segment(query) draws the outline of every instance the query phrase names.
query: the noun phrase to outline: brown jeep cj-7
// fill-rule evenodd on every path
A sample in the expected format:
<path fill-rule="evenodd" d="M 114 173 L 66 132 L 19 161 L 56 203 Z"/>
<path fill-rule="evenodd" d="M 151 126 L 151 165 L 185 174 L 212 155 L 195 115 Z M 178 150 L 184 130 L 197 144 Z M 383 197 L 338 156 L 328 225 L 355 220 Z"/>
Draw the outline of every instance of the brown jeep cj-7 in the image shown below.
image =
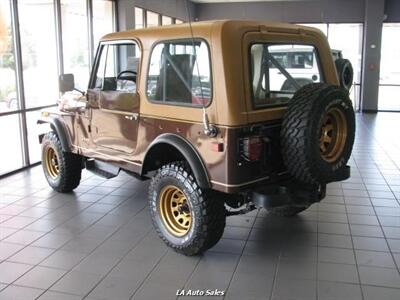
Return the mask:
<path fill-rule="evenodd" d="M 351 175 L 347 163 L 351 154 L 355 132 L 355 118 L 348 91 L 352 80 L 351 64 L 340 56 L 335 62 L 325 36 L 319 31 L 308 27 L 277 23 L 228 20 L 175 25 L 158 28 L 134 30 L 109 34 L 100 41 L 86 94 L 75 91 L 73 74 L 60 75 L 60 89 L 64 94 L 56 111 L 43 111 L 38 123 L 51 125 L 51 132 L 41 136 L 43 169 L 50 186 L 58 192 L 70 192 L 79 185 L 83 167 L 105 178 L 116 177 L 121 169 L 143 180 L 152 177 L 148 195 L 151 215 L 155 228 L 164 242 L 179 252 L 189 255 L 197 254 L 215 245 L 223 233 L 226 216 L 244 213 L 260 206 L 279 216 L 293 216 L 324 198 L 327 183 L 346 179 Z"/>

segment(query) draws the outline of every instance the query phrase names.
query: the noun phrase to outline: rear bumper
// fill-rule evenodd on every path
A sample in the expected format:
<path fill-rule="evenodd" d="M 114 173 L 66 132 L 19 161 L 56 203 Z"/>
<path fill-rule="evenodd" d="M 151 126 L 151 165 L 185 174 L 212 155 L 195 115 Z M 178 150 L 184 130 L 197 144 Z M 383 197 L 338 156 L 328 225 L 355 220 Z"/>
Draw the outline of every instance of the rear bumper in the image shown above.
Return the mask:
<path fill-rule="evenodd" d="M 310 204 L 321 201 L 326 195 L 326 184 L 312 185 L 299 184 L 290 180 L 280 181 L 276 183 L 261 187 L 258 187 L 248 193 L 248 200 L 258 207 L 268 208 L 287 205 L 305 204 Z M 346 166 L 342 172 L 333 181 L 341 181 L 350 178 L 350 167 Z"/>
<path fill-rule="evenodd" d="M 250 197 L 250 201 L 257 207 L 262 207 L 268 209 L 274 207 L 282 206 L 287 205 L 304 204 L 305 203 L 310 204 L 321 201 L 325 197 L 326 191 L 326 185 L 324 184 L 320 185 L 316 187 L 305 187 L 303 186 L 301 187 L 295 184 L 290 183 L 258 189 L 251 192 Z"/>

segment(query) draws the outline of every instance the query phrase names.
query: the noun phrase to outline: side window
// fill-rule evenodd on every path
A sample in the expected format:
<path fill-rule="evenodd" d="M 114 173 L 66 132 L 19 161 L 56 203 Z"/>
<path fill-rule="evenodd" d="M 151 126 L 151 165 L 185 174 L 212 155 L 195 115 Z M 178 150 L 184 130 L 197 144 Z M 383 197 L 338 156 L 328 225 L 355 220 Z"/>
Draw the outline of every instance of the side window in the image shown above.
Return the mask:
<path fill-rule="evenodd" d="M 97 70 L 96 75 L 94 86 L 94 88 L 98 89 L 102 89 L 103 85 L 104 74 L 106 61 L 107 53 L 107 47 L 109 46 L 102 46 L 101 50 L 100 51 L 100 59 Z"/>
<path fill-rule="evenodd" d="M 107 44 L 102 47 L 95 80 L 94 87 L 107 91 L 116 91 L 126 93 L 136 93 L 137 90 L 136 85 L 140 60 L 140 51 L 136 44 Z"/>
<path fill-rule="evenodd" d="M 168 104 L 198 106 L 206 105 L 211 101 L 212 89 L 209 48 L 205 42 L 200 40 L 180 40 L 161 43 L 155 46 L 152 51 L 149 69 L 147 79 L 147 96 L 149 100 Z"/>
<path fill-rule="evenodd" d="M 299 88 L 309 83 L 322 82 L 322 73 L 319 68 L 317 52 L 314 46 L 293 44 L 274 44 L 256 43 L 251 46 L 250 55 L 253 92 L 253 102 L 256 107 L 262 107 L 272 105 L 285 105 Z"/>

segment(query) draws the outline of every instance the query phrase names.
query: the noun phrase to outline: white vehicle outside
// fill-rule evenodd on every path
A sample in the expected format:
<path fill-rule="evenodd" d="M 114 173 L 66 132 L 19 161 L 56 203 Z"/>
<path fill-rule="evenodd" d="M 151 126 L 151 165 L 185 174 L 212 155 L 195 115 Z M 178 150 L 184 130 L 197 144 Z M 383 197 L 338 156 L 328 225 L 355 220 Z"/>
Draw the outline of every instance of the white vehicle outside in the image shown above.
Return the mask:
<path fill-rule="evenodd" d="M 286 45 L 270 45 L 269 50 L 270 54 L 301 86 L 310 83 L 320 82 L 320 75 L 318 65 L 318 61 L 314 47 L 310 46 Z M 283 73 L 275 64 L 270 63 L 269 67 L 270 81 L 270 91 L 278 91 L 293 90 L 294 88 Z"/>

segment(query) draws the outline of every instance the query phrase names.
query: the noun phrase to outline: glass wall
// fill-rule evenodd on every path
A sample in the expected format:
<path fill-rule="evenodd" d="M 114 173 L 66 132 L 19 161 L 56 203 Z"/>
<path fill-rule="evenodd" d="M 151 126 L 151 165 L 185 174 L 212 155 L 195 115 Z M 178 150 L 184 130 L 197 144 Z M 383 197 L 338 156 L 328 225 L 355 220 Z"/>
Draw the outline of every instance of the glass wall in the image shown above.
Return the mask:
<path fill-rule="evenodd" d="M 11 12 L 11 4 L 9 0 L 1 0 L 0 3 L 0 117 L 0 139 L 2 146 L 0 149 L 0 175 L 22 167 L 23 165 L 23 156 L 21 144 L 22 139 L 21 128 L 21 113 L 16 112 L 21 108 L 17 92 L 16 73 L 16 69 L 14 45 L 13 30 Z"/>
<path fill-rule="evenodd" d="M 360 103 L 361 81 L 362 52 L 363 30 L 363 24 L 359 23 L 308 23 L 306 24 L 299 24 L 316 28 L 322 31 L 327 37 L 331 48 L 335 50 L 341 50 L 344 58 L 349 59 L 352 64 L 354 72 L 353 86 L 350 92 L 350 97 L 356 110 L 359 110 Z"/>
<path fill-rule="evenodd" d="M 53 0 L 18 0 L 18 8 L 21 42 L 23 75 L 24 81 L 25 102 L 27 108 L 43 106 L 56 103 L 58 95 L 58 80 L 57 57 L 54 9 L 54 5 Z M 32 23 L 32 16 L 42 16 L 36 19 Z"/>
<path fill-rule="evenodd" d="M 78 0 L 61 0 L 62 39 L 63 43 L 64 69 L 64 73 L 73 73 L 75 77 L 75 83 L 77 88 L 82 90 L 86 89 L 89 77 L 89 45 L 87 19 L 87 10 L 86 1 Z"/>
<path fill-rule="evenodd" d="M 7 0 L 2 0 L 0 3 L 0 83 L 0 113 L 3 112 L 19 109 L 19 103 L 17 98 L 16 85 L 16 73 L 15 58 L 13 42 L 13 31 L 11 21 L 11 11 L 10 2 Z"/>
<path fill-rule="evenodd" d="M 74 73 L 78 87 L 85 89 L 88 82 L 90 65 L 89 50 L 92 43 L 96 46 L 101 36 L 114 30 L 114 0 L 12 0 L 0 0 L 0 141 L 7 141 L 7 147 L 0 147 L 0 176 L 4 174 L 40 161 L 40 146 L 38 142 L 38 136 L 44 128 L 36 125 L 41 109 L 56 105 L 59 96 L 58 81 L 58 76 L 64 69 L 64 73 Z M 93 16 L 92 23 L 88 21 L 88 16 Z"/>
<path fill-rule="evenodd" d="M 162 25 L 171 25 L 173 21 L 171 17 L 166 16 L 162 16 Z"/>
<path fill-rule="evenodd" d="M 363 24 L 357 23 L 345 24 L 329 24 L 328 29 L 328 38 L 330 45 L 332 49 L 341 50 L 344 58 L 348 59 L 352 64 L 354 73 L 353 86 L 350 92 L 350 97 L 356 110 L 359 110 L 361 86 L 361 78 L 362 56 L 363 27 Z"/>
<path fill-rule="evenodd" d="M 94 51 L 95 55 L 96 48 L 102 36 L 113 31 L 114 27 L 114 23 L 115 21 L 113 15 L 113 2 L 106 0 L 93 0 L 93 27 Z"/>
<path fill-rule="evenodd" d="M 383 25 L 382 36 L 380 72 L 380 80 L 378 104 L 378 110 L 400 111 L 400 44 L 397 39 L 400 35 L 400 23 L 386 23 Z"/>
<path fill-rule="evenodd" d="M 135 20 L 135 29 L 147 28 L 165 25 L 178 24 L 184 23 L 183 22 L 183 21 L 179 19 L 157 13 L 154 12 L 143 8 L 137 7 L 134 8 Z"/>
<path fill-rule="evenodd" d="M 155 27 L 160 25 L 159 22 L 159 14 L 151 11 L 146 11 L 146 27 Z"/>
<path fill-rule="evenodd" d="M 135 29 L 139 29 L 144 28 L 144 16 L 143 9 L 141 8 L 135 7 Z"/>
<path fill-rule="evenodd" d="M 23 167 L 23 156 L 21 144 L 21 129 L 20 131 L 21 121 L 20 123 L 21 114 L 17 113 L 0 117 L 0 141 L 7 141 L 2 143 L 2 147 L 0 147 L 0 175 L 14 170 Z"/>

